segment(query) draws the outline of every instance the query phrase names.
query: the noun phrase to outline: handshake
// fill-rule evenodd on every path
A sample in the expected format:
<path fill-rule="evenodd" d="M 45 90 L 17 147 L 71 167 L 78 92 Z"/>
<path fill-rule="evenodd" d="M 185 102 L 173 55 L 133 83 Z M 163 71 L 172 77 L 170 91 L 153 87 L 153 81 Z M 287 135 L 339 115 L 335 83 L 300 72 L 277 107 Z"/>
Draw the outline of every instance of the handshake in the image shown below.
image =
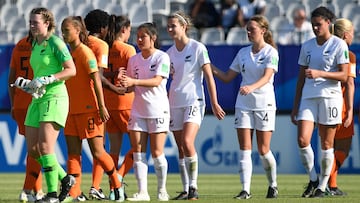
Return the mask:
<path fill-rule="evenodd" d="M 14 83 L 9 85 L 12 87 L 15 87 L 19 88 L 24 91 L 30 94 L 36 99 L 41 98 L 46 92 L 46 85 L 50 84 L 57 81 L 53 74 L 48 76 L 38 77 L 32 80 L 27 79 L 22 77 L 18 77 Z"/>

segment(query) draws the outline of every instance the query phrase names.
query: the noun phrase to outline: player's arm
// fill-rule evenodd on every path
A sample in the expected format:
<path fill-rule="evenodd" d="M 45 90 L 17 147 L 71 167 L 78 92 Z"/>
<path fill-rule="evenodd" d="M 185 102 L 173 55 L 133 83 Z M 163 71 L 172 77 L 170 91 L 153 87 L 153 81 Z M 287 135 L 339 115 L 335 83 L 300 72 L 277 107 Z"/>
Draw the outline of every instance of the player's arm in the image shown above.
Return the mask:
<path fill-rule="evenodd" d="M 204 64 L 202 68 L 206 82 L 208 91 L 210 98 L 213 114 L 220 120 L 224 119 L 225 115 L 225 113 L 221 106 L 220 106 L 218 102 L 217 95 L 216 86 L 212 71 L 210 64 Z"/>
<path fill-rule="evenodd" d="M 146 79 L 137 79 L 126 76 L 124 76 L 122 80 L 122 84 L 126 87 L 138 86 L 149 87 L 155 87 L 159 86 L 164 78 L 164 77 L 160 75 L 157 75 L 152 78 Z"/>
<path fill-rule="evenodd" d="M 11 107 L 13 106 L 13 102 L 15 93 L 15 88 L 11 87 L 10 84 L 14 84 L 16 79 L 16 70 L 14 68 L 10 68 L 9 74 L 8 77 L 8 90 L 9 96 Z"/>
<path fill-rule="evenodd" d="M 296 126 L 297 122 L 296 117 L 298 113 L 298 109 L 300 104 L 300 102 L 302 95 L 302 91 L 305 81 L 305 70 L 308 69 L 308 66 L 300 66 L 296 88 L 295 96 L 292 110 L 291 115 L 291 120 Z"/>
<path fill-rule="evenodd" d="M 209 64 L 211 65 L 212 73 L 214 76 L 218 78 L 222 81 L 226 83 L 227 83 L 233 80 L 238 74 L 238 73 L 231 69 L 230 69 L 226 72 L 224 72 L 214 65 L 213 64 Z"/>
<path fill-rule="evenodd" d="M 344 126 L 347 127 L 350 125 L 353 119 L 353 112 L 354 94 L 355 90 L 354 77 L 349 76 L 345 84 L 345 90 L 344 94 L 345 94 L 344 98 L 346 106 L 346 117 L 344 122 Z"/>
<path fill-rule="evenodd" d="M 313 79 L 321 77 L 323 78 L 335 80 L 338 80 L 342 82 L 346 82 L 348 77 L 348 65 L 350 64 L 338 64 L 338 67 L 339 71 L 334 72 L 318 70 L 316 69 L 311 69 L 311 67 L 305 70 L 305 76 L 308 78 Z"/>
<path fill-rule="evenodd" d="M 90 76 L 94 83 L 94 88 L 96 95 L 98 103 L 99 108 L 99 112 L 102 120 L 104 122 L 108 120 L 109 120 L 110 116 L 106 108 L 104 98 L 102 86 L 102 83 L 99 72 L 98 71 L 90 74 Z"/>

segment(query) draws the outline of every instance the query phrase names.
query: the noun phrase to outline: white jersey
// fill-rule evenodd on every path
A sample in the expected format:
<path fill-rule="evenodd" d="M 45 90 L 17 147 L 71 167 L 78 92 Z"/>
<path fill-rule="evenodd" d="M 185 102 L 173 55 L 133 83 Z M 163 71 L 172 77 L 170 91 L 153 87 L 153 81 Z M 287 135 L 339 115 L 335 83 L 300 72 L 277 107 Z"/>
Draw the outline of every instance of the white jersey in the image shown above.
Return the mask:
<path fill-rule="evenodd" d="M 258 52 L 259 53 L 253 54 L 252 51 L 252 45 L 240 49 L 235 58 L 230 66 L 230 69 L 236 72 L 241 73 L 242 77 L 241 86 L 249 85 L 254 83 L 260 79 L 264 74 L 266 68 L 274 69 L 274 72 L 278 72 L 278 63 L 279 57 L 278 52 L 275 48 L 268 44 L 267 45 Z M 246 95 L 241 95 L 239 91 L 238 94 L 235 107 L 245 110 L 276 110 L 276 105 L 274 89 L 273 83 L 274 79 L 274 73 L 271 78 L 268 83 L 250 93 Z"/>
<path fill-rule="evenodd" d="M 131 110 L 131 114 L 137 117 L 144 118 L 159 118 L 170 117 L 169 107 L 169 103 L 167 95 L 166 85 L 169 74 L 170 66 L 170 60 L 168 55 L 164 52 L 160 50 L 156 50 L 151 56 L 146 59 L 139 53 L 129 59 L 128 66 L 127 75 L 133 78 L 140 79 L 149 79 L 159 75 L 164 78 L 159 86 L 153 87 L 135 86 L 135 96 Z"/>
<path fill-rule="evenodd" d="M 339 71 L 337 65 L 349 63 L 349 58 L 348 47 L 345 41 L 335 36 L 332 36 L 321 46 L 318 45 L 315 38 L 309 40 L 304 43 L 301 48 L 299 57 L 298 64 L 302 66 L 306 66 L 312 69 L 315 69 L 323 71 L 334 72 Z M 310 98 L 325 97 L 330 98 L 337 97 L 341 98 L 342 96 L 341 85 L 340 81 L 336 80 L 328 79 L 322 77 L 313 79 L 305 78 L 305 82 L 304 86 L 302 90 L 302 99 Z"/>
<path fill-rule="evenodd" d="M 203 44 L 192 39 L 191 38 L 182 51 L 179 52 L 174 45 L 167 50 L 167 52 L 170 57 L 171 63 L 171 67 L 172 79 L 169 91 L 169 101 L 172 108 L 189 106 L 194 105 L 205 105 L 205 98 L 203 84 L 203 73 L 202 68 L 204 64 L 209 64 L 210 62 L 207 49 Z"/>

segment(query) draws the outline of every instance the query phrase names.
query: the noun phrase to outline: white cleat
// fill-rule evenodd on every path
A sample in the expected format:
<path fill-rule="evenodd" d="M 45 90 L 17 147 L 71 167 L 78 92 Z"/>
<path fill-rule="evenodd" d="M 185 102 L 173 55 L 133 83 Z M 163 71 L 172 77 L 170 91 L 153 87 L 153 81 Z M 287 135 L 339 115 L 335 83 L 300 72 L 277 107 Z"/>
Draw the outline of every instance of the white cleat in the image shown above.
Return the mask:
<path fill-rule="evenodd" d="M 136 193 L 132 196 L 134 197 L 130 197 L 126 199 L 129 201 L 150 201 L 150 197 L 148 193 Z"/>
<path fill-rule="evenodd" d="M 23 190 L 20 194 L 19 197 L 19 201 L 23 203 L 31 202 L 35 202 L 36 200 L 33 194 L 31 193 L 27 193 Z"/>

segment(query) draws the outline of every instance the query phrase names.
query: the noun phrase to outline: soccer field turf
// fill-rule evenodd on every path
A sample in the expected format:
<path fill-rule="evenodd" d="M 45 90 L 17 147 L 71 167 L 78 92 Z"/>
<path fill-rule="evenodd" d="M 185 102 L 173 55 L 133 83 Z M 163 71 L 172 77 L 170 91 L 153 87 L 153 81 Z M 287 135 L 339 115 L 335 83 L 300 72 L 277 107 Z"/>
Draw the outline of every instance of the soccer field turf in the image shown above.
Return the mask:
<path fill-rule="evenodd" d="M 222 203 L 243 201 L 260 203 L 265 202 L 280 202 L 287 203 L 310 202 L 337 202 L 356 203 L 360 202 L 360 175 L 344 175 L 340 174 L 338 177 L 338 185 L 343 191 L 347 192 L 347 196 L 339 197 L 332 197 L 328 196 L 324 198 L 316 199 L 302 198 L 300 197 L 308 181 L 307 175 L 278 175 L 279 198 L 275 199 L 265 199 L 268 185 L 264 174 L 257 174 L 253 176 L 251 187 L 252 198 L 247 200 L 239 200 L 233 199 L 233 196 L 239 193 L 241 189 L 238 174 L 200 174 L 198 182 L 200 199 L 195 202 L 202 203 Z M 0 173 L 0 203 L 19 202 L 18 197 L 23 185 L 24 174 L 14 173 Z M 173 197 L 177 195 L 176 192 L 182 189 L 179 174 L 168 174 L 167 189 L 170 196 Z M 157 202 L 156 195 L 157 182 L 154 174 L 150 174 L 148 178 L 148 189 L 152 202 Z M 125 191 L 129 196 L 137 191 L 137 186 L 134 174 L 128 174 L 125 178 L 127 186 Z M 91 174 L 83 174 L 82 183 L 82 190 L 87 195 L 91 182 Z M 104 175 L 102 185 L 105 194 L 109 193 L 106 174 Z M 44 182 L 44 189 L 47 189 Z M 100 202 L 98 201 L 87 201 L 90 202 Z M 172 200 L 170 202 L 176 202 Z"/>

